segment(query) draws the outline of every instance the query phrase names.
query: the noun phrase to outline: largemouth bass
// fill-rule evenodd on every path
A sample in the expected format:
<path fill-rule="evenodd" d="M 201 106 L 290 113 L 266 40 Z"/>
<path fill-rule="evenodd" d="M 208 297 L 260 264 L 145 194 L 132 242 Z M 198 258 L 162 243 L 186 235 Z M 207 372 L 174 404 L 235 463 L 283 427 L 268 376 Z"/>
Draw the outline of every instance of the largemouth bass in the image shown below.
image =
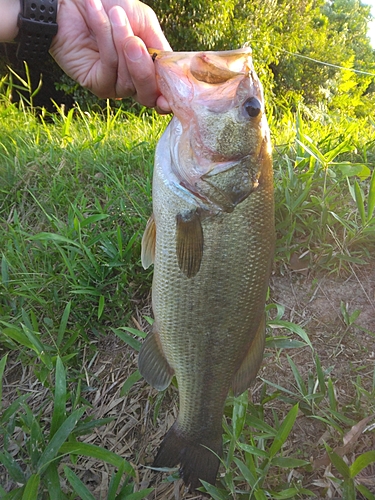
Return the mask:
<path fill-rule="evenodd" d="M 269 131 L 265 115 L 262 88 L 253 68 L 250 48 L 232 51 L 189 53 L 163 52 L 155 55 L 156 74 L 160 90 L 171 106 L 174 116 L 157 145 L 153 182 L 153 214 L 148 223 L 142 242 L 142 261 L 145 268 L 154 263 L 152 302 L 155 321 L 152 332 L 145 341 L 139 355 L 139 371 L 151 385 L 160 390 L 166 389 L 175 374 L 178 383 L 179 397 L 179 412 L 177 420 L 165 436 L 154 462 L 155 467 L 172 467 L 180 463 L 180 473 L 185 483 L 192 491 L 201 485 L 200 478 L 214 485 L 222 452 L 222 418 L 226 398 L 230 387 L 236 395 L 243 392 L 255 377 L 263 357 L 265 330 L 264 307 L 274 248 L 274 217 L 272 164 Z"/>

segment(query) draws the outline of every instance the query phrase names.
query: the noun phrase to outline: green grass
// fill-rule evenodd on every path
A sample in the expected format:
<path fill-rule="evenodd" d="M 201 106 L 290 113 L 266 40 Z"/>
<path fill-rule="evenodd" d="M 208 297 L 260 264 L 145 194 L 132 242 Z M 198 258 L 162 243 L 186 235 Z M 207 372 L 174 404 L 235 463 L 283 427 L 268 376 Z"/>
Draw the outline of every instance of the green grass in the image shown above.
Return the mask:
<path fill-rule="evenodd" d="M 66 113 L 62 107 L 53 115 L 15 107 L 4 89 L 0 101 L 0 353 L 0 380 L 4 380 L 8 367 L 27 368 L 45 388 L 42 404 L 35 405 L 29 393 L 20 391 L 15 400 L 0 402 L 0 464 L 15 486 L 8 493 L 0 486 L 1 499 L 54 499 L 95 498 L 74 470 L 79 457 L 90 457 L 110 466 L 110 485 L 105 498 L 115 500 L 144 498 L 151 490 L 134 491 L 134 468 L 127 460 L 100 446 L 83 443 L 81 438 L 109 424 L 110 420 L 95 418 L 95 409 L 88 397 L 91 361 L 96 355 L 99 343 L 113 331 L 135 351 L 139 346 L 136 330 L 128 327 L 135 309 L 147 304 L 152 275 L 140 267 L 140 239 L 151 209 L 151 182 L 154 148 L 169 119 L 145 111 L 137 117 L 121 109 L 83 113 L 78 107 Z M 374 452 L 362 453 L 348 465 L 336 450 L 339 442 L 359 420 L 375 411 L 375 382 L 353 371 L 354 398 L 345 408 L 337 398 L 337 380 L 331 377 L 329 366 L 324 368 L 308 334 L 302 326 L 283 318 L 284 308 L 271 302 L 267 307 L 269 331 L 268 350 L 289 372 L 289 384 L 262 379 L 257 401 L 250 402 L 247 393 L 227 401 L 223 431 L 225 450 L 222 475 L 216 487 L 205 485 L 213 499 L 309 498 L 315 494 L 305 486 L 304 478 L 312 474 L 311 458 L 297 449 L 285 447 L 300 415 L 319 422 L 323 430 L 337 434 L 326 446 L 328 460 L 332 467 L 330 480 L 349 499 L 375 497 L 368 487 L 354 480 L 361 470 L 375 462 Z M 311 121 L 302 111 L 295 116 L 287 112 L 279 120 L 270 119 L 275 151 L 276 228 L 278 236 L 275 271 L 286 274 L 293 254 L 302 259 L 313 275 L 344 275 L 370 259 L 375 249 L 375 125 L 369 117 L 359 120 L 323 116 Z M 303 373 L 291 353 L 300 350 L 310 353 L 311 370 Z M 341 310 L 346 332 L 355 327 L 359 312 L 350 312 L 343 303 Z M 140 378 L 136 371 L 124 384 L 121 395 L 127 394 Z M 156 423 L 164 394 L 152 401 Z M 21 428 L 23 446 L 17 446 Z"/>
<path fill-rule="evenodd" d="M 71 302 L 74 318 L 83 328 L 95 318 L 96 323 L 104 322 L 110 317 L 112 323 L 127 321 L 131 300 L 143 295 L 149 287 L 149 282 L 140 271 L 140 245 L 141 233 L 151 210 L 151 176 L 154 146 L 163 126 L 163 121 L 145 116 L 138 118 L 124 112 L 106 116 L 71 111 L 65 116 L 61 110 L 58 116 L 35 116 L 4 108 L 1 119 L 5 125 L 2 129 L 0 144 L 1 166 L 1 228 L 6 236 L 2 238 L 2 259 L 3 283 L 13 300 L 2 303 L 2 317 L 21 313 L 22 307 L 36 309 L 43 308 L 43 316 L 52 319 L 61 313 L 67 302 Z"/>
<path fill-rule="evenodd" d="M 375 239 L 375 176 L 374 172 L 375 156 L 375 123 L 370 119 L 361 120 L 343 119 L 339 120 L 332 118 L 322 123 L 316 120 L 304 123 L 301 112 L 294 119 L 287 114 L 280 122 L 275 124 L 274 139 L 276 145 L 275 166 L 276 227 L 278 235 L 277 259 L 288 261 L 293 253 L 304 254 L 309 266 L 331 272 L 338 272 L 348 267 L 347 263 L 364 263 L 374 249 Z M 293 131 L 294 136 L 292 142 L 282 143 L 277 134 L 277 130 L 282 130 L 283 124 L 287 133 Z"/>

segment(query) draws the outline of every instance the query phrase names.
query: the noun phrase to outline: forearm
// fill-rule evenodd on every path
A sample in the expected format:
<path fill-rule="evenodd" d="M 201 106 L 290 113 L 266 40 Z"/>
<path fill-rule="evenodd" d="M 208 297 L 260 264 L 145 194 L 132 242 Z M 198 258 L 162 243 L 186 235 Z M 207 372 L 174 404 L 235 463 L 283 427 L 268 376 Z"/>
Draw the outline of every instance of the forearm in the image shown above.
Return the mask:
<path fill-rule="evenodd" d="M 10 41 L 14 40 L 18 33 L 17 21 L 18 15 L 20 11 L 20 0 L 0 0 L 0 42 Z"/>

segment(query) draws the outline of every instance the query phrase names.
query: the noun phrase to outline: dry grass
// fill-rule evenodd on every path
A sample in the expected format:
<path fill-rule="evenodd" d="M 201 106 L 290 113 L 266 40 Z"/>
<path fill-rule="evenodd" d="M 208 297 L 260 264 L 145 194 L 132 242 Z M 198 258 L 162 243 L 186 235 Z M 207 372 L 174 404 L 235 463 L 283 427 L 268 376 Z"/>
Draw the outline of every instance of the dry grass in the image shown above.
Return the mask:
<path fill-rule="evenodd" d="M 271 296 L 273 301 L 286 307 L 287 319 L 304 326 L 320 359 L 323 369 L 330 369 L 330 375 L 334 382 L 336 400 L 341 412 L 348 418 L 358 418 L 361 410 L 355 403 L 359 397 L 355 386 L 356 374 L 360 374 L 363 388 L 371 391 L 375 357 L 374 347 L 375 317 L 375 263 L 368 267 L 356 270 L 354 274 L 344 279 L 325 277 L 318 280 L 288 272 L 283 276 L 274 276 L 271 282 Z M 92 415 L 96 418 L 113 417 L 113 421 L 84 438 L 85 442 L 100 445 L 127 459 L 136 469 L 136 491 L 151 486 L 155 490 L 146 498 L 155 500 L 198 499 L 205 497 L 186 493 L 181 481 L 165 482 L 163 475 L 148 468 L 164 434 L 176 418 L 178 397 L 177 391 L 173 386 L 167 391 L 156 419 L 154 415 L 158 393 L 141 380 L 133 386 L 127 395 L 119 396 L 123 383 L 136 368 L 136 353 L 109 331 L 107 336 L 99 342 L 96 355 L 90 360 L 84 352 L 83 359 L 88 391 L 83 395 L 90 402 Z M 338 494 L 331 473 L 331 466 L 324 463 L 324 441 L 334 448 L 342 444 L 342 436 L 319 421 L 301 411 L 284 450 L 284 454 L 311 460 L 321 459 L 321 466 L 302 476 L 297 470 L 293 470 L 289 479 L 300 480 L 320 498 L 331 498 Z M 5 407 L 21 394 L 30 394 L 29 405 L 36 414 L 43 408 L 43 418 L 49 420 L 52 408 L 47 391 L 33 376 L 32 369 L 10 359 L 5 374 L 3 387 Z M 80 458 L 74 469 L 98 499 L 105 497 L 112 471 L 111 467 L 91 459 Z M 295 389 L 294 379 L 284 352 L 268 351 L 259 377 L 291 390 Z M 375 449 L 375 435 L 373 422 L 369 418 L 346 449 L 345 456 L 351 464 L 355 457 L 367 451 Z M 304 379 L 313 369 L 313 360 L 309 348 L 293 350 L 292 357 Z M 265 406 L 265 420 L 270 419 L 274 410 L 282 417 L 289 408 L 277 397 Z M 345 303 L 349 311 L 361 309 L 356 325 L 348 326 L 343 320 L 339 305 Z M 359 480 L 375 493 L 375 466 L 363 470 Z M 134 326 L 146 330 L 148 325 L 142 316 L 149 313 L 149 305 L 133 317 Z M 4 469 L 0 469 L 0 479 L 5 488 L 11 489 L 11 485 Z M 259 378 L 253 388 L 253 397 L 256 402 L 262 383 Z M 16 442 L 20 448 L 23 444 L 23 434 L 19 428 Z M 15 447 L 13 452 L 16 457 L 18 451 Z"/>
<path fill-rule="evenodd" d="M 141 379 L 123 396 L 121 392 L 124 383 L 136 368 L 136 353 L 113 334 L 111 327 L 117 328 L 127 322 L 131 305 L 133 310 L 132 327 L 148 330 L 144 315 L 150 315 L 149 299 L 134 303 L 149 290 L 149 278 L 139 268 L 140 238 L 151 208 L 151 175 L 154 146 L 166 121 L 155 117 L 95 116 L 71 120 L 66 116 L 40 128 L 36 118 L 5 107 L 1 142 L 7 154 L 1 166 L 1 254 L 0 321 L 13 327 L 21 336 L 26 318 L 45 344 L 61 341 L 52 353 L 67 359 L 68 381 L 85 375 L 78 405 L 91 404 L 87 413 L 96 419 L 110 417 L 112 421 L 82 437 L 83 441 L 101 446 L 128 460 L 136 471 L 135 490 L 154 487 L 148 499 L 202 498 L 186 493 L 180 481 L 167 481 L 167 476 L 148 468 L 164 435 L 177 416 L 178 392 L 172 385 L 162 398 Z M 340 166 L 347 172 L 348 161 L 369 171 L 373 168 L 374 127 L 370 120 L 358 121 L 356 128 L 349 123 L 322 125 L 317 119 L 302 127 L 301 116 L 294 120 L 291 113 L 277 127 L 278 142 L 285 145 L 275 161 L 276 214 L 278 236 L 277 265 L 284 266 L 289 254 L 311 254 L 312 275 L 295 265 L 272 278 L 270 301 L 285 306 L 284 318 L 305 328 L 331 385 L 330 402 L 327 395 L 312 416 L 304 407 L 287 355 L 292 359 L 306 384 L 311 374 L 316 378 L 314 359 L 309 348 L 280 350 L 269 349 L 252 392 L 253 403 L 262 409 L 266 422 L 275 425 L 275 416 L 281 421 L 296 401 L 300 401 L 300 412 L 281 456 L 307 459 L 319 467 L 271 470 L 263 486 L 270 488 L 300 482 L 321 498 L 340 497 L 341 492 L 332 475 L 339 475 L 325 460 L 325 442 L 342 453 L 348 463 L 366 451 L 375 449 L 373 415 L 375 411 L 374 391 L 375 265 L 351 268 L 351 263 L 371 254 L 374 242 L 374 219 L 371 207 L 375 196 L 375 181 L 363 181 L 356 187 L 364 193 L 353 201 Z M 42 366 L 40 354 L 20 343 L 9 355 L 3 380 L 3 411 L 22 394 L 30 396 L 27 402 L 48 441 L 52 409 L 51 391 L 39 382 L 34 373 Z M 76 463 L 71 459 L 69 465 L 99 500 L 105 498 L 114 469 L 105 462 L 80 457 Z M 16 427 L 12 432 L 12 456 L 26 468 L 30 459 L 26 451 L 28 436 L 24 429 Z M 368 467 L 361 472 L 360 481 L 374 491 L 375 470 Z M 4 467 L 0 465 L 0 485 L 8 492 L 15 487 Z M 300 144 L 312 145 L 303 133 L 303 128 L 315 139 L 317 152 L 312 155 Z M 337 146 L 343 137 L 350 147 L 347 155 L 337 156 Z M 5 334 L 1 339 L 0 357 L 14 345 Z M 60 334 L 61 323 L 67 304 L 71 304 L 71 314 Z M 330 404 L 337 407 L 338 418 L 328 421 Z M 275 384 L 296 394 L 290 402 Z M 358 172 L 355 168 L 348 179 L 354 190 Z M 352 269 L 344 278 L 332 277 L 331 270 L 337 275 L 342 269 Z M 38 235 L 39 231 L 51 231 L 50 240 Z M 290 144 L 297 129 L 299 143 Z M 244 431 L 243 440 L 251 435 L 249 426 Z M 61 462 L 59 480 L 65 481 Z M 362 311 L 355 321 L 353 314 L 356 309 Z M 69 244 L 59 241 L 61 237 L 69 239 Z M 70 381 L 72 393 L 77 388 Z"/>

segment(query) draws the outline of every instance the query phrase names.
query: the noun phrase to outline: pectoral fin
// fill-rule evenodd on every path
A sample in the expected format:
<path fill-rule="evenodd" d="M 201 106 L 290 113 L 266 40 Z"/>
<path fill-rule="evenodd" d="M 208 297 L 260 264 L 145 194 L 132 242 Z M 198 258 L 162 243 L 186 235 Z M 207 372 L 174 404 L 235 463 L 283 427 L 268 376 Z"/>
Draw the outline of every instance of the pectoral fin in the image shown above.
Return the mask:
<path fill-rule="evenodd" d="M 141 374 L 149 384 L 158 390 L 163 390 L 167 388 L 173 376 L 174 372 L 166 359 L 163 351 L 161 345 L 158 333 L 154 330 L 151 334 L 148 335 L 141 348 L 138 359 L 138 366 Z"/>
<path fill-rule="evenodd" d="M 185 214 L 178 214 L 176 218 L 176 250 L 179 267 L 184 274 L 189 278 L 194 277 L 199 271 L 203 255 L 203 233 L 200 216 L 196 211 L 192 211 Z"/>
<path fill-rule="evenodd" d="M 156 226 L 153 213 L 148 221 L 142 238 L 141 253 L 141 258 L 142 266 L 146 269 L 152 264 L 154 263 L 155 255 L 156 233 Z"/>
<path fill-rule="evenodd" d="M 251 344 L 247 354 L 240 367 L 234 377 L 232 384 L 233 391 L 236 396 L 244 392 L 255 378 L 262 362 L 265 342 L 265 317 L 263 316 L 255 336 Z"/>

